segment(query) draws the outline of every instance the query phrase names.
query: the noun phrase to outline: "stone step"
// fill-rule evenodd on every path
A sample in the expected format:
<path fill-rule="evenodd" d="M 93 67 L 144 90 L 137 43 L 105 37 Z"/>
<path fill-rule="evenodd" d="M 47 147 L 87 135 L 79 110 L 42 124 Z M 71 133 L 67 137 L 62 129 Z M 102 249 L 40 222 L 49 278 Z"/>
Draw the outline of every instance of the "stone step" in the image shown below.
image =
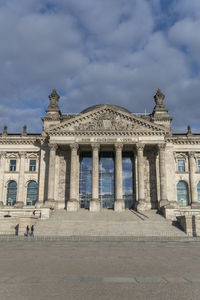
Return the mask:
<path fill-rule="evenodd" d="M 120 213 L 109 210 L 105 210 L 93 213 L 86 210 L 81 210 L 77 212 L 68 212 L 65 210 L 56 210 L 48 220 L 41 220 L 36 223 L 34 232 L 35 236 L 181 236 L 185 236 L 185 233 L 178 228 L 172 225 L 171 221 L 165 219 L 154 210 L 142 213 L 138 213 L 130 210 Z"/>

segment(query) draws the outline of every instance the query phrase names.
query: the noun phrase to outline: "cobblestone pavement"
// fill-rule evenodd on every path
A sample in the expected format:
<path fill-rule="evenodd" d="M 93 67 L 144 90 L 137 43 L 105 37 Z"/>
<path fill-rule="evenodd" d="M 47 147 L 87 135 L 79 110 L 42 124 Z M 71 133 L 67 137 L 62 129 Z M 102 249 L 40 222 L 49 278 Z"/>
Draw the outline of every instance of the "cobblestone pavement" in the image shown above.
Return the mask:
<path fill-rule="evenodd" d="M 168 299 L 200 299 L 200 241 L 136 241 L 118 242 L 114 241 L 88 242 L 80 241 L 74 242 L 65 240 L 43 241 L 35 240 L 19 241 L 14 239 L 9 241 L 3 240 L 0 241 L 0 300 L 6 299 L 27 300 L 37 299 L 41 300 L 46 299 L 74 299 L 88 300 L 105 299 L 143 299 Z"/>

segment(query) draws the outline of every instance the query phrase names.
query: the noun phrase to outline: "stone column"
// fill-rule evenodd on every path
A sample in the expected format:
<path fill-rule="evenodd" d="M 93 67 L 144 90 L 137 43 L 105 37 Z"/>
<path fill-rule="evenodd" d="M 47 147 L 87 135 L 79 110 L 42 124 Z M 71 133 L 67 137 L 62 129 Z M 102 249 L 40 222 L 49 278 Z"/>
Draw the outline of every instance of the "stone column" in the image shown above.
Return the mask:
<path fill-rule="evenodd" d="M 45 156 L 45 151 L 42 147 L 41 149 L 40 154 L 40 162 L 38 168 L 39 178 L 38 195 L 38 200 L 36 204 L 37 207 L 41 207 L 43 205 L 44 199 L 45 181 L 45 173 L 46 169 Z"/>
<path fill-rule="evenodd" d="M 4 151 L 0 152 L 0 207 L 3 207 L 1 206 L 6 205 L 6 199 L 4 199 L 4 192 L 3 194 L 4 190 L 4 174 L 5 170 L 6 158 L 6 152 L 2 152 Z"/>
<path fill-rule="evenodd" d="M 99 151 L 100 145 L 98 144 L 93 144 L 91 145 L 92 147 L 92 199 L 90 203 L 90 211 L 98 211 L 100 210 L 99 193 Z"/>
<path fill-rule="evenodd" d="M 119 212 L 125 210 L 125 204 L 123 199 L 123 195 L 122 186 L 123 185 L 122 178 L 122 154 L 123 144 L 118 143 L 120 144 L 115 144 L 115 197 L 114 210 Z"/>
<path fill-rule="evenodd" d="M 56 144 L 49 144 L 50 151 L 49 158 L 49 166 L 48 183 L 48 199 L 46 204 L 44 205 L 46 206 L 50 206 L 54 207 L 55 205 L 54 193 L 55 191 L 55 167 L 56 151 L 58 147 L 58 145 Z"/>
<path fill-rule="evenodd" d="M 144 144 L 139 143 L 139 144 L 136 145 L 137 151 L 137 163 L 138 187 L 138 199 L 137 210 L 141 210 L 142 211 L 147 209 L 146 204 L 144 190 L 144 161 L 143 156 Z"/>
<path fill-rule="evenodd" d="M 26 205 L 26 191 L 24 183 L 24 178 L 25 160 L 26 154 L 25 152 L 21 152 L 19 153 L 20 161 L 19 178 L 18 185 L 18 189 L 17 187 L 18 192 L 17 197 L 17 201 L 15 205 L 15 207 L 19 207 L 20 208 Z"/>
<path fill-rule="evenodd" d="M 158 144 L 159 154 L 159 161 L 160 185 L 160 199 L 159 208 L 163 207 L 164 206 L 169 204 L 167 197 L 167 190 L 166 173 L 166 166 L 165 155 L 165 151 L 166 145 L 164 144 Z"/>
<path fill-rule="evenodd" d="M 191 204 L 192 208 L 200 208 L 200 204 L 198 203 L 197 194 L 197 184 L 195 182 L 196 162 L 195 164 L 195 152 L 189 152 L 189 170 L 190 186 Z"/>
<path fill-rule="evenodd" d="M 71 151 L 71 156 L 70 175 L 70 198 L 68 202 L 67 203 L 67 210 L 70 211 L 77 211 L 79 207 L 79 203 L 77 199 L 76 194 L 77 184 L 76 186 L 77 178 L 77 156 L 78 144 L 75 143 L 70 145 Z"/>

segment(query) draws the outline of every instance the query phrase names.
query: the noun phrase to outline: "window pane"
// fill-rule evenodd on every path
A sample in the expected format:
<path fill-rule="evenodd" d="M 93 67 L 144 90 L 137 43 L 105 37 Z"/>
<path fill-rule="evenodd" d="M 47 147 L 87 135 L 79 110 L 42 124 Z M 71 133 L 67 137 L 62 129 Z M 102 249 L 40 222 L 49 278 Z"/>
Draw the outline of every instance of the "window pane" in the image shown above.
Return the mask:
<path fill-rule="evenodd" d="M 185 161 L 183 160 L 178 160 L 178 171 L 180 172 L 184 172 L 185 170 Z"/>
<path fill-rule="evenodd" d="M 16 171 L 16 160 L 10 160 L 10 171 Z"/>
<path fill-rule="evenodd" d="M 200 160 L 198 160 L 198 172 L 200 172 Z"/>
<path fill-rule="evenodd" d="M 27 187 L 27 199 L 26 201 L 27 205 L 35 205 L 36 202 L 38 197 L 38 184 L 34 181 L 30 181 Z"/>
<path fill-rule="evenodd" d="M 187 206 L 188 204 L 188 192 L 187 183 L 183 181 L 180 181 L 177 185 L 177 196 L 178 202 L 180 206 Z"/>
<path fill-rule="evenodd" d="M 15 204 L 16 203 L 17 191 L 17 183 L 14 181 L 12 181 L 8 183 L 7 190 L 7 205 L 11 205 L 11 206 Z"/>
<path fill-rule="evenodd" d="M 36 171 L 36 160 L 30 160 L 29 172 L 30 171 Z"/>

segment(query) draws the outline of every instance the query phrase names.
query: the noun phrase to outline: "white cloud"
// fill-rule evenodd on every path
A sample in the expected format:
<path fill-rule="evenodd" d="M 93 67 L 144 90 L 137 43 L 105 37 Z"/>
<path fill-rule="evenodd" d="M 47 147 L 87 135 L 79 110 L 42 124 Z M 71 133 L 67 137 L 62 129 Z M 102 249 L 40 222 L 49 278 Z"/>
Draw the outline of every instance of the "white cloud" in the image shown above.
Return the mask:
<path fill-rule="evenodd" d="M 198 96 L 200 92 L 199 77 L 199 48 L 198 29 L 200 25 L 199 1 L 194 1 L 181 0 L 171 3 L 169 11 L 173 14 L 172 22 L 163 27 L 163 20 L 169 20 L 169 16 L 165 13 L 159 0 L 100 0 L 72 0 L 44 1 L 34 0 L 26 1 L 8 0 L 0 2 L 0 37 L 1 41 L 0 54 L 0 68 L 1 112 L 0 125 L 2 126 L 7 122 L 14 132 L 24 125 L 21 124 L 23 118 L 28 121 L 29 117 L 33 119 L 31 130 L 39 130 L 39 123 L 35 121 L 40 118 L 48 104 L 48 95 L 55 86 L 61 94 L 60 105 L 64 112 L 78 112 L 90 105 L 107 102 L 124 106 L 135 112 L 152 111 L 154 104 L 152 97 L 159 86 L 166 94 L 166 104 L 174 118 L 174 127 L 181 130 L 188 123 L 187 118 L 192 119 L 198 129 L 197 110 L 193 108 L 199 103 Z M 187 104 L 192 102 L 193 106 Z"/>

